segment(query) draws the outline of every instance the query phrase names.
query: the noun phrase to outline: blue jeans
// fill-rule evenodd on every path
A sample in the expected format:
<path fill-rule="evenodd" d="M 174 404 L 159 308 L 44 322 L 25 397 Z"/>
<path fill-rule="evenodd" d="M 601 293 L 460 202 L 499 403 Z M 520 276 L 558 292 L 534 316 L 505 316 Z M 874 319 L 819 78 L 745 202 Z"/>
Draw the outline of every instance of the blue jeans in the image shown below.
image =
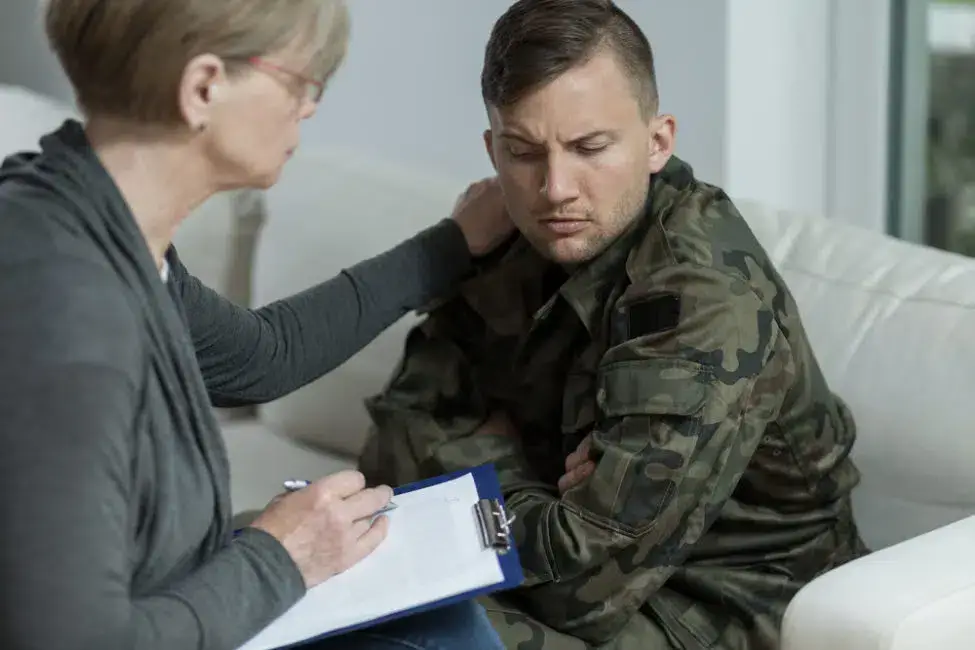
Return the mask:
<path fill-rule="evenodd" d="M 327 639 L 311 645 L 305 650 L 506 650 L 491 624 L 483 608 L 472 600 L 462 603 L 425 612 L 366 629 Z"/>

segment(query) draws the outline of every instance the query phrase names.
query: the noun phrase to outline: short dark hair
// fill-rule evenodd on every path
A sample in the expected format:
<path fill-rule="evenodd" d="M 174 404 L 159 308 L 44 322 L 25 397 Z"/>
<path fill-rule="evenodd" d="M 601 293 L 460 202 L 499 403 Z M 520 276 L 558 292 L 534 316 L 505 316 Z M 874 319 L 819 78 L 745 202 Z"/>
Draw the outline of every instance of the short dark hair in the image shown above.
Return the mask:
<path fill-rule="evenodd" d="M 497 107 L 510 106 L 537 88 L 549 83 L 569 70 L 587 62 L 597 53 L 606 49 L 614 53 L 631 82 L 642 112 L 649 118 L 657 109 L 658 97 L 652 49 L 646 36 L 635 22 L 610 0 L 518 0 L 495 23 L 486 48 L 481 80 L 483 100 L 489 105 Z"/>

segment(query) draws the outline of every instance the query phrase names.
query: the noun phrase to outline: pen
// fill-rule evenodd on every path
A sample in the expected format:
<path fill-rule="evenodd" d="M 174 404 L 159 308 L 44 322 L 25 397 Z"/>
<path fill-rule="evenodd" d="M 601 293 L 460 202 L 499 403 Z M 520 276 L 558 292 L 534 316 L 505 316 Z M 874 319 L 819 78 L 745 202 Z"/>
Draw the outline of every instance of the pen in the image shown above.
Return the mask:
<path fill-rule="evenodd" d="M 312 483 L 310 481 L 301 479 L 288 479 L 283 482 L 284 489 L 289 492 L 295 492 L 307 487 Z M 391 500 L 386 506 L 373 514 L 374 517 L 391 511 L 399 507 L 395 504 Z"/>

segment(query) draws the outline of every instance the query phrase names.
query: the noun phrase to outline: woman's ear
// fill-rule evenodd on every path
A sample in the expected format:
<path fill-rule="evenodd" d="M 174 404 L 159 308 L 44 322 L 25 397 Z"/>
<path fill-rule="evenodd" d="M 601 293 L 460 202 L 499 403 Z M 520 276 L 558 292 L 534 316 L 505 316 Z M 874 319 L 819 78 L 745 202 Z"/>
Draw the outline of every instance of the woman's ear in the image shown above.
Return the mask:
<path fill-rule="evenodd" d="M 188 126 L 195 131 L 204 131 L 212 120 L 213 106 L 219 95 L 221 83 L 226 79 L 225 67 L 221 58 L 207 54 L 195 57 L 188 63 L 180 80 L 178 91 L 178 100 L 180 112 Z"/>

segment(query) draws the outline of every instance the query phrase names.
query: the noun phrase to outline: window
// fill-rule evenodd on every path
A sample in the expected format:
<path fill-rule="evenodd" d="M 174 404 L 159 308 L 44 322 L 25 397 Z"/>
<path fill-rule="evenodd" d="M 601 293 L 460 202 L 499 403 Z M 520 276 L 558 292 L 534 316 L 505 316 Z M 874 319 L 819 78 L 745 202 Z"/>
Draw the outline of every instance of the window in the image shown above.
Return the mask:
<path fill-rule="evenodd" d="M 939 248 L 975 257 L 975 0 L 893 0 L 891 107 L 890 225 L 893 234 Z"/>

